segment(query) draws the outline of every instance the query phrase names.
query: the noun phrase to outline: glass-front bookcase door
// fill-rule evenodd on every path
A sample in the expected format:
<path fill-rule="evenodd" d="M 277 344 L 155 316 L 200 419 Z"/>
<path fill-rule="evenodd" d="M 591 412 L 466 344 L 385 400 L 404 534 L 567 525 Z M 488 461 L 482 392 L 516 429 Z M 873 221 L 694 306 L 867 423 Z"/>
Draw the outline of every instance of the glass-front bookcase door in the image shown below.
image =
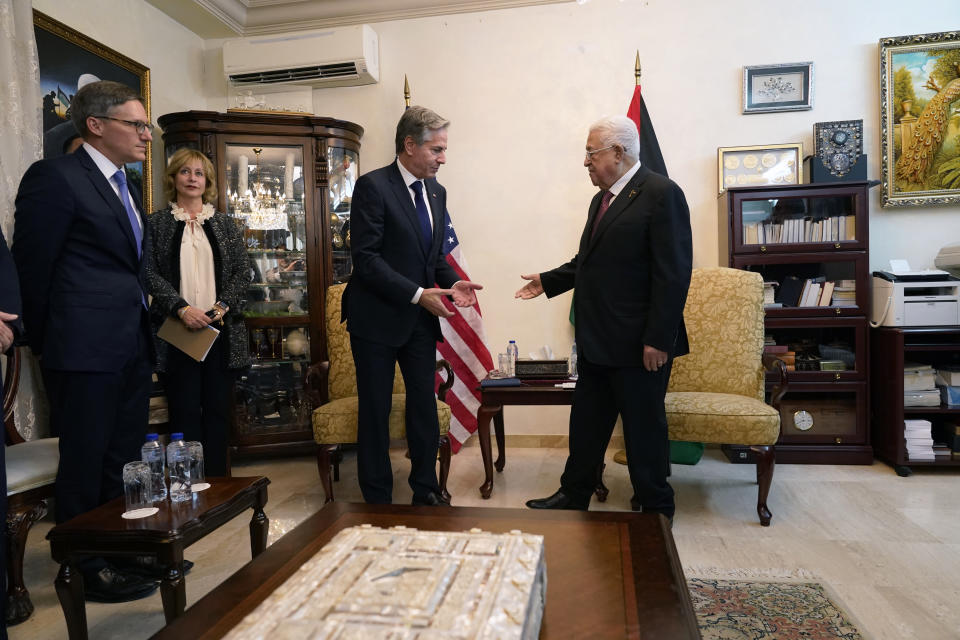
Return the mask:
<path fill-rule="evenodd" d="M 308 196 L 304 188 L 304 145 L 232 143 L 225 144 L 225 182 L 223 195 L 227 213 L 241 229 L 247 249 L 251 274 L 244 311 L 247 322 L 253 366 L 237 383 L 235 393 L 236 427 L 245 435 L 269 434 L 298 429 L 310 420 L 310 404 L 303 388 L 303 379 L 310 362 L 310 303 L 308 273 L 317 268 L 308 249 L 306 212 Z"/>

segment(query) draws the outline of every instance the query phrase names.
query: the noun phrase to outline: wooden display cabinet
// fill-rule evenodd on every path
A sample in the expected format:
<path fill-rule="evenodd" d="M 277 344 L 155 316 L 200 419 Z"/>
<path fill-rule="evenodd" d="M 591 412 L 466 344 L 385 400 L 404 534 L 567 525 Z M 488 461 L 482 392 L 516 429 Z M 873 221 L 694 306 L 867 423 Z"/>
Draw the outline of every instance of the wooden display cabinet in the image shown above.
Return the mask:
<path fill-rule="evenodd" d="M 719 196 L 719 253 L 727 259 L 728 266 L 760 273 L 765 282 L 775 282 L 778 297 L 786 293 L 785 283 L 831 283 L 840 291 L 820 305 L 820 300 L 804 306 L 791 299 L 767 308 L 765 325 L 768 341 L 796 352 L 796 369 L 790 372 L 790 390 L 781 403 L 781 435 L 776 447 L 778 463 L 871 464 L 873 455 L 867 421 L 869 400 L 869 329 L 868 182 L 843 183 L 731 188 Z M 723 448 L 733 462 L 752 462 L 752 456 L 744 447 L 728 446 Z"/>
<path fill-rule="evenodd" d="M 227 213 L 243 231 L 253 276 L 244 305 L 253 365 L 234 385 L 233 426 L 230 441 L 230 454 L 301 452 L 312 450 L 311 406 L 302 382 L 311 363 L 327 360 L 324 303 L 327 286 L 348 280 L 350 272 L 350 204 L 358 167 L 362 126 L 330 118 L 262 113 L 193 111 L 167 114 L 159 118 L 167 159 L 180 147 L 197 148 L 209 157 L 217 171 L 218 210 Z"/>
<path fill-rule="evenodd" d="M 912 327 L 908 328 L 880 327 L 871 330 L 871 364 L 872 376 L 871 424 L 873 441 L 879 458 L 894 466 L 898 475 L 907 476 L 912 472 L 911 467 L 960 467 L 960 459 L 948 458 L 926 461 L 908 459 L 904 439 L 904 419 L 925 419 L 936 425 L 941 422 L 960 422 L 960 407 L 953 407 L 943 404 L 933 407 L 904 407 L 904 363 L 928 364 L 933 366 L 960 365 L 960 327 Z"/>

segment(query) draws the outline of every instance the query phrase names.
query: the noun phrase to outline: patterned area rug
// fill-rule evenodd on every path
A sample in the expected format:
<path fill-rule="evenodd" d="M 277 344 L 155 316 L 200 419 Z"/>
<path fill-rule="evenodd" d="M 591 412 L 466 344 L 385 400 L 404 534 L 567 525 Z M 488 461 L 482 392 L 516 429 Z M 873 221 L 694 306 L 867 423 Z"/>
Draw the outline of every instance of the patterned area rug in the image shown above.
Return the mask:
<path fill-rule="evenodd" d="M 758 573 L 758 577 L 746 580 L 713 575 L 705 577 L 688 577 L 688 584 L 703 640 L 866 640 L 850 616 L 840 607 L 822 582 L 806 579 L 798 582 L 796 575 L 788 577 Z"/>

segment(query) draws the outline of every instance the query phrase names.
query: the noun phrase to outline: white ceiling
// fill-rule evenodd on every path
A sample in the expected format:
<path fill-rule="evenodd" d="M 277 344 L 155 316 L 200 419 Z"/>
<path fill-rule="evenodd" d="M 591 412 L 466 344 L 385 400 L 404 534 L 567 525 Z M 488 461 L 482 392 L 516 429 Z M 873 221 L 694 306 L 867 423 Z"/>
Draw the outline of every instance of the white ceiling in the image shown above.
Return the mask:
<path fill-rule="evenodd" d="M 269 34 L 355 24 L 536 5 L 579 1 L 583 0 L 146 0 L 150 3 L 203 38 L 219 38 Z"/>

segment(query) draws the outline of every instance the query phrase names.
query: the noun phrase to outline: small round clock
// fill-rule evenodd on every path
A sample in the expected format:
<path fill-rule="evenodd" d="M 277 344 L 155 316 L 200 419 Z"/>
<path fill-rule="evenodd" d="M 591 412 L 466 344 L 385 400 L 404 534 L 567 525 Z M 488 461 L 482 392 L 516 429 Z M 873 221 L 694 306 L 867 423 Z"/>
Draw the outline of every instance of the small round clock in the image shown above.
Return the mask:
<path fill-rule="evenodd" d="M 801 431 L 806 431 L 813 427 L 814 422 L 813 417 L 807 410 L 798 410 L 793 415 L 794 426 Z"/>

